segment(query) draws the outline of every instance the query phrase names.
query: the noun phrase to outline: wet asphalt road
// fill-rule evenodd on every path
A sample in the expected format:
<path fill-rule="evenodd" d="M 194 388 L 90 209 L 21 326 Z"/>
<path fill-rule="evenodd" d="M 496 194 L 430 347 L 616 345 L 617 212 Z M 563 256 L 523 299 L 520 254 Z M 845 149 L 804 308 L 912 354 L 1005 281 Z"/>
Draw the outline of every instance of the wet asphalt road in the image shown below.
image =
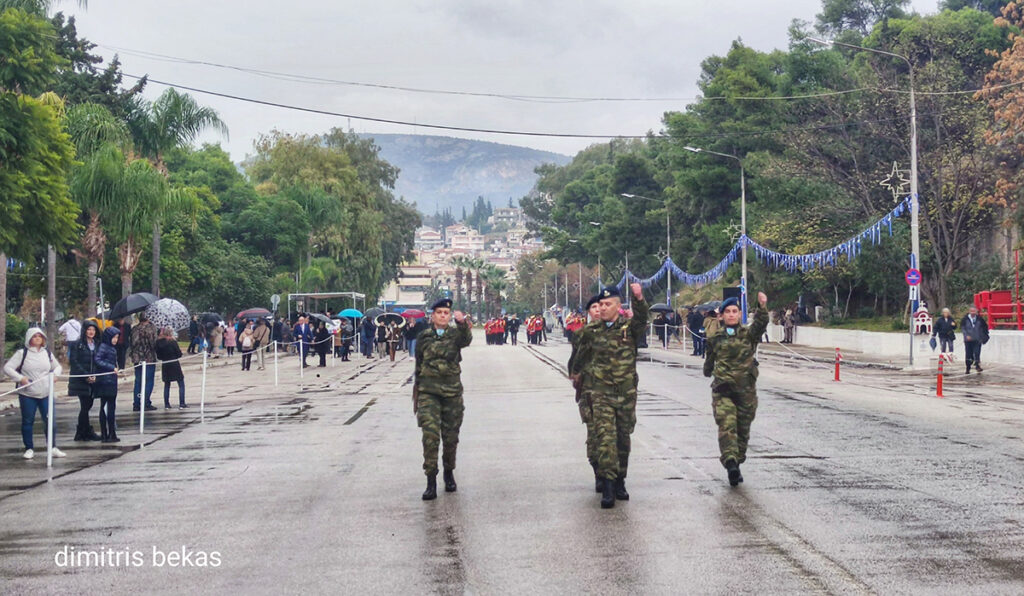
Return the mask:
<path fill-rule="evenodd" d="M 628 484 L 633 500 L 601 511 L 584 454 L 584 432 L 561 367 L 569 352 L 559 341 L 539 348 L 485 346 L 481 335 L 465 355 L 466 414 L 457 469 L 460 490 L 424 504 L 419 437 L 409 402 L 410 362 L 353 361 L 299 379 L 291 357 L 276 389 L 272 378 L 225 367 L 209 377 L 209 411 L 201 423 L 196 410 L 154 413 L 142 447 L 130 411 L 122 415 L 122 442 L 117 449 L 61 441 L 69 457 L 56 461 L 50 482 L 43 458 L 21 461 L 16 415 L 0 416 L 0 593 L 335 593 L 513 593 L 887 593 L 1011 594 L 1024 592 L 1024 442 L 1024 392 L 1013 386 L 972 386 L 941 401 L 930 397 L 923 378 L 884 371 L 860 371 L 835 384 L 826 366 L 767 358 L 762 363 L 760 402 L 743 486 L 731 490 L 720 466 L 707 382 L 689 355 L 650 351 L 658 361 L 641 364 L 639 417 Z M 102 565 L 59 565 L 64 548 L 107 556 Z M 170 567 L 166 554 L 185 548 L 190 565 Z M 61 405 L 64 436 L 72 432 L 73 405 Z"/>

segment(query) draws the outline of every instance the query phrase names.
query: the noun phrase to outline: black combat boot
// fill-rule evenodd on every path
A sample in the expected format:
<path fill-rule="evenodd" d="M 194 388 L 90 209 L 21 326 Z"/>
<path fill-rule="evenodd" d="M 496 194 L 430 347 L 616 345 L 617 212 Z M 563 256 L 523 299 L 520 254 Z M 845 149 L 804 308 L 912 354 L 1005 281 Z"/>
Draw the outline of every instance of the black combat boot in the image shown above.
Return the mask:
<path fill-rule="evenodd" d="M 602 509 L 609 509 L 615 506 L 615 493 L 614 489 L 615 485 L 615 481 L 611 479 L 604 479 L 602 489 L 602 496 L 600 504 Z"/>
<path fill-rule="evenodd" d="M 94 429 L 90 426 L 85 429 L 84 428 L 85 440 L 92 441 L 101 441 L 101 436 L 96 434 Z"/>
<path fill-rule="evenodd" d="M 726 470 L 727 468 L 729 482 L 731 486 L 736 486 L 744 481 L 740 471 L 739 464 L 730 459 L 726 463 Z"/>
<path fill-rule="evenodd" d="M 594 472 L 595 482 L 595 492 L 599 494 L 603 493 L 603 479 L 599 476 L 597 465 L 592 463 L 592 467 Z"/>
<path fill-rule="evenodd" d="M 427 476 L 427 487 L 422 496 L 422 500 L 427 501 L 436 499 L 437 495 L 436 486 L 436 472 L 435 474 Z"/>
<path fill-rule="evenodd" d="M 457 485 L 455 480 L 453 471 L 445 469 L 443 473 L 444 484 L 446 492 L 456 492 L 457 488 Z"/>
<path fill-rule="evenodd" d="M 625 487 L 625 478 L 619 478 L 615 481 L 614 488 L 614 495 L 616 500 L 628 501 L 630 497 Z"/>

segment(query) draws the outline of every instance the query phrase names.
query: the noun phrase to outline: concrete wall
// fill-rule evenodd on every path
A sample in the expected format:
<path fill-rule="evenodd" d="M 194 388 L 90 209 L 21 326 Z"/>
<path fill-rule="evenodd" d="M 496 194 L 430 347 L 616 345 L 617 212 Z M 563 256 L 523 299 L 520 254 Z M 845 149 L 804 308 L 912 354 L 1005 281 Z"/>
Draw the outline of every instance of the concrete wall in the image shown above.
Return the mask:
<path fill-rule="evenodd" d="M 908 334 L 903 332 L 879 332 L 800 326 L 795 329 L 794 343 L 816 347 L 858 351 L 879 356 L 888 356 L 905 363 L 909 355 Z M 1014 364 L 1024 364 L 1024 332 L 1001 330 L 990 331 L 990 340 L 982 349 L 982 362 Z M 923 356 L 933 359 L 937 358 L 938 352 L 933 352 L 928 344 L 931 335 L 916 335 L 915 340 L 915 360 L 924 360 Z M 783 336 L 783 329 L 780 325 L 771 324 L 768 331 L 772 341 L 780 341 Z M 962 358 L 964 351 L 961 334 L 958 332 L 953 351 Z"/>

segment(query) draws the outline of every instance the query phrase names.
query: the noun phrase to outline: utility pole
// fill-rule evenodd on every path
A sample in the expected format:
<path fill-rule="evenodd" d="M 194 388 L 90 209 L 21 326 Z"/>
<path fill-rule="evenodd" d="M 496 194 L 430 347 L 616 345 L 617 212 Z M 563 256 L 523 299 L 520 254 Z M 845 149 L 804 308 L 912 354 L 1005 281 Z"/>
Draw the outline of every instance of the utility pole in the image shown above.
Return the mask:
<path fill-rule="evenodd" d="M 903 60 L 908 65 L 909 85 L 910 120 L 910 146 L 911 174 L 910 187 L 911 235 L 912 245 L 910 259 L 910 269 L 920 269 L 919 201 L 918 184 L 918 147 L 916 117 L 916 104 L 913 62 L 906 56 L 881 50 L 834 41 L 827 41 L 815 38 L 808 38 L 808 40 L 822 45 L 836 45 L 893 57 Z M 909 343 L 909 364 L 912 368 L 914 362 L 914 347 L 913 316 L 919 305 L 918 287 L 908 285 L 910 308 L 910 317 L 908 321 Z"/>

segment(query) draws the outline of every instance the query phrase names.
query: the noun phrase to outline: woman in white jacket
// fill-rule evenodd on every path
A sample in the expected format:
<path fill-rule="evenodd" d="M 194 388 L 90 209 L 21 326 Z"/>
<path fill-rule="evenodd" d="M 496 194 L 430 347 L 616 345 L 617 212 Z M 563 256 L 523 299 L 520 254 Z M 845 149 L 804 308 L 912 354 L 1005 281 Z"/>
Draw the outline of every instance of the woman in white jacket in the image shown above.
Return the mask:
<path fill-rule="evenodd" d="M 60 374 L 63 369 L 46 346 L 46 337 L 42 329 L 33 327 L 26 332 L 24 348 L 15 352 L 4 367 L 4 373 L 14 380 L 18 388 L 19 400 L 22 417 L 22 436 L 26 450 L 23 457 L 31 460 L 34 456 L 33 429 L 36 412 L 41 414 L 45 434 L 47 427 L 49 384 L 47 377 L 48 373 Z M 54 439 L 53 457 L 65 457 L 64 453 L 57 448 Z"/>

